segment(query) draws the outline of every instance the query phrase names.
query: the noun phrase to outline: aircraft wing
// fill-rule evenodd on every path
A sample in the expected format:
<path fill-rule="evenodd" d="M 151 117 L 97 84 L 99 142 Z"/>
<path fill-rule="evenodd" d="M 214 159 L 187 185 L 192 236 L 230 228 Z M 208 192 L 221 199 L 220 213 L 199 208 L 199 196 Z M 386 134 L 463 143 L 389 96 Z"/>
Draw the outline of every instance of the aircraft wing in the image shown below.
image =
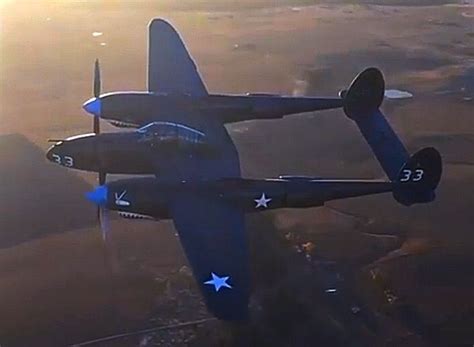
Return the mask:
<path fill-rule="evenodd" d="M 149 26 L 148 67 L 148 90 L 151 92 L 171 94 L 186 94 L 196 96 L 203 96 L 207 95 L 207 91 L 194 62 L 188 52 L 181 38 L 174 28 L 167 22 L 161 19 L 153 19 Z"/>
<path fill-rule="evenodd" d="M 218 319 L 235 321 L 246 319 L 248 314 L 249 288 L 249 263 L 248 250 L 244 224 L 244 216 L 242 211 L 223 201 L 219 201 L 213 198 L 190 192 L 176 193 L 171 209 L 172 217 L 186 255 L 196 280 L 205 299 L 208 308 Z"/>
<path fill-rule="evenodd" d="M 168 146 L 156 146 L 150 153 L 150 157 L 153 163 L 156 177 L 162 181 L 196 181 L 213 180 L 223 178 L 230 178 L 241 177 L 239 154 L 236 147 L 223 124 L 216 120 L 203 119 L 202 117 L 193 117 L 193 113 L 177 112 L 173 114 L 175 121 L 167 124 L 173 124 L 177 122 L 186 127 L 194 129 L 203 134 L 203 141 L 207 149 L 202 151 L 190 149 L 185 146 L 171 147 L 168 151 Z M 185 141 L 191 138 L 191 142 L 194 135 L 185 133 L 188 131 L 177 130 L 172 132 L 173 135 L 178 137 L 183 136 Z"/>

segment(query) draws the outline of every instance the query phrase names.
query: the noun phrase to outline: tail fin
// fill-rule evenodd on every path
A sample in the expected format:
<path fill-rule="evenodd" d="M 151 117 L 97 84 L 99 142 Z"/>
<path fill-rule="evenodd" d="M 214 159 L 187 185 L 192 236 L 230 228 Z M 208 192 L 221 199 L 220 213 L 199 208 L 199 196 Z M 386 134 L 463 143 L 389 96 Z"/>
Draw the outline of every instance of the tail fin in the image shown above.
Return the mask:
<path fill-rule="evenodd" d="M 339 93 L 344 100 L 344 110 L 347 116 L 355 122 L 387 175 L 396 185 L 393 193 L 396 200 L 402 204 L 408 205 L 433 201 L 435 197 L 434 191 L 438 184 L 441 176 L 441 156 L 435 148 L 424 148 L 410 157 L 405 147 L 379 109 L 384 97 L 385 85 L 382 73 L 377 68 L 368 68 L 359 74 L 353 81 L 348 89 Z"/>
<path fill-rule="evenodd" d="M 364 70 L 353 80 L 348 90 L 344 90 L 339 95 L 344 98 L 344 111 L 348 117 L 356 121 L 360 118 L 368 117 L 372 111 L 378 110 L 383 101 L 385 90 L 385 82 L 381 71 L 376 68 L 372 67 Z"/>
<path fill-rule="evenodd" d="M 347 116 L 355 121 L 361 132 L 364 137 L 389 178 L 393 181 L 397 178 L 399 172 L 402 167 L 409 159 L 409 154 L 402 143 L 389 124 L 379 108 L 384 98 L 385 84 L 382 73 L 377 68 L 368 68 L 359 74 L 351 84 L 348 90 L 340 93 L 344 98 L 344 110 Z"/>
<path fill-rule="evenodd" d="M 401 169 L 395 182 L 393 193 L 394 198 L 400 203 L 407 206 L 417 203 L 424 203 L 433 201 L 435 198 L 435 192 L 440 180 L 442 172 L 442 160 L 438 151 L 433 148 L 429 147 L 421 150 L 412 155 L 405 165 Z"/>

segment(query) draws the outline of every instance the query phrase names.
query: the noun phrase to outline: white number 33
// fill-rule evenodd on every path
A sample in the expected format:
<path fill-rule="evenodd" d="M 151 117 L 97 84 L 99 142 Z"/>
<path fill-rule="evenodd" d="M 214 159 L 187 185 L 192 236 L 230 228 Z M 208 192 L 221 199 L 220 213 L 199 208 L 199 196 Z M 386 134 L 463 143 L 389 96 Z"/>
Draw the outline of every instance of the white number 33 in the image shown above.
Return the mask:
<path fill-rule="evenodd" d="M 424 173 L 424 170 L 422 169 L 417 169 L 413 171 L 413 170 L 408 169 L 404 169 L 401 174 L 400 182 L 407 182 L 411 180 L 412 182 L 416 182 L 420 181 L 423 177 Z"/>
<path fill-rule="evenodd" d="M 73 167 L 74 165 L 74 160 L 73 158 L 69 156 L 65 156 L 61 157 L 60 155 L 54 154 L 52 156 L 55 163 L 68 167 Z"/>

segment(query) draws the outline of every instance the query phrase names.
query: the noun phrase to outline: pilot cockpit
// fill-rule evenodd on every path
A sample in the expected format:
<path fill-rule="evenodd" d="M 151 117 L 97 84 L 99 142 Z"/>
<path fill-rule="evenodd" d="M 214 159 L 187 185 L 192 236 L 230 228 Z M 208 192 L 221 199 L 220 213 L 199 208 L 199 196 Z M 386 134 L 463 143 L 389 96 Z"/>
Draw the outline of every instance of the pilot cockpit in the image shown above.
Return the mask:
<path fill-rule="evenodd" d="M 202 132 L 179 123 L 156 121 L 158 122 L 153 122 L 137 130 L 137 132 L 142 134 L 142 142 L 150 142 L 151 144 L 166 143 L 189 144 L 201 144 L 205 143 L 205 134 Z"/>

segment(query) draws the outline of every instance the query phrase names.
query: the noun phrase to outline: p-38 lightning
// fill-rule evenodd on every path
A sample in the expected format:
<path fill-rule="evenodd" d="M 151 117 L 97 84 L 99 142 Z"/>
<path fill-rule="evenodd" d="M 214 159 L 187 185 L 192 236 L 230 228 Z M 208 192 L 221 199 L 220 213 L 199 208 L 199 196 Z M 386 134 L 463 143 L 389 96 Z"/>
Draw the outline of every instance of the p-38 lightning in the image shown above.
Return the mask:
<path fill-rule="evenodd" d="M 320 206 L 330 200 L 391 192 L 396 201 L 406 206 L 433 201 L 442 170 L 441 157 L 434 148 L 425 148 L 410 156 L 380 110 L 385 88 L 383 74 L 376 68 L 367 68 L 355 78 L 348 88 L 333 98 L 299 97 L 258 94 L 234 95 L 214 95 L 208 93 L 195 65 L 178 33 L 169 23 L 161 19 L 153 19 L 149 26 L 148 90 L 144 92 L 116 92 L 101 94 L 99 65 L 96 60 L 94 76 L 94 97 L 83 104 L 84 110 L 93 115 L 94 133 L 81 135 L 58 141 L 47 152 L 48 159 L 62 166 L 98 173 L 100 185 L 86 196 L 103 210 L 112 210 L 127 218 L 172 219 L 195 278 L 205 299 L 208 309 L 219 319 L 233 321 L 247 319 L 250 290 L 249 261 L 244 219 L 245 213 L 265 211 L 280 208 L 302 208 Z M 264 179 L 248 179 L 241 177 L 238 152 L 224 125 L 245 120 L 281 118 L 286 115 L 327 109 L 342 108 L 345 114 L 353 120 L 368 143 L 388 177 L 388 181 L 322 179 L 314 177 L 286 176 Z M 99 118 L 121 127 L 135 127 L 134 131 L 100 133 Z M 155 177 L 139 177 L 106 182 L 106 174 L 151 174 Z"/>

